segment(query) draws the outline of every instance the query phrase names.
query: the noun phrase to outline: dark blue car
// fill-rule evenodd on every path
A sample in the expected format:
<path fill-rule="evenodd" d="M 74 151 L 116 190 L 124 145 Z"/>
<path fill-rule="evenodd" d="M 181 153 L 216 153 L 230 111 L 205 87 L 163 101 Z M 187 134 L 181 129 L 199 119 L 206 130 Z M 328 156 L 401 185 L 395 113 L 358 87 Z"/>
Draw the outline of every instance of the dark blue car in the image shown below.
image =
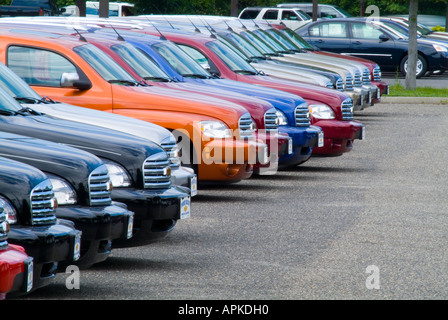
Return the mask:
<path fill-rule="evenodd" d="M 375 23 L 367 18 L 343 18 L 337 19 L 325 20 L 313 22 L 298 30 L 296 32 L 309 42 L 322 50 L 364 58 L 375 62 L 380 66 L 383 71 L 398 71 L 406 75 L 408 56 L 408 38 L 406 35 L 379 23 Z M 448 69 L 448 48 L 444 46 L 425 39 L 418 38 L 418 47 L 417 78 L 421 77 L 428 71 L 435 71 Z"/>

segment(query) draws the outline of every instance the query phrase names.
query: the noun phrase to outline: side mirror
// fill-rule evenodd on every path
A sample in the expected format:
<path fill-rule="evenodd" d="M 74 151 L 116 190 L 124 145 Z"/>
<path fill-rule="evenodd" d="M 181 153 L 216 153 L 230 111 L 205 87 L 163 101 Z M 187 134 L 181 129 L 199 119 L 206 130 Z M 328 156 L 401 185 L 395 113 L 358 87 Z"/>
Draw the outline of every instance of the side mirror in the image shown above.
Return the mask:
<path fill-rule="evenodd" d="M 81 90 L 86 90 L 91 88 L 91 84 L 89 80 L 85 79 L 81 80 L 78 74 L 79 73 L 64 73 L 61 75 L 61 79 L 60 81 L 61 87 L 70 88 L 75 88 Z"/>
<path fill-rule="evenodd" d="M 390 38 L 386 35 L 384 34 L 382 34 L 379 36 L 379 40 L 382 42 L 388 41 L 389 39 Z"/>

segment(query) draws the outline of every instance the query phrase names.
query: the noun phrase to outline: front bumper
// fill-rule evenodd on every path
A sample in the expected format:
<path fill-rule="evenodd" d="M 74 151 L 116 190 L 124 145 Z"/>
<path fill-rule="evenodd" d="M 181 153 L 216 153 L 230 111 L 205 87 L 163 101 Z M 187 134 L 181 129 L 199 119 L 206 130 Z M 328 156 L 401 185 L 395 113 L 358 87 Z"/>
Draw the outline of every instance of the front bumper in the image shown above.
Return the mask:
<path fill-rule="evenodd" d="M 281 126 L 279 128 L 280 133 L 284 133 L 288 135 L 292 140 L 292 152 L 284 153 L 280 155 L 279 162 L 279 167 L 285 167 L 297 165 L 306 161 L 311 157 L 312 152 L 314 148 L 319 146 L 319 141 L 322 141 L 324 135 L 322 129 L 317 126 L 312 125 L 308 127 L 303 127 Z"/>
<path fill-rule="evenodd" d="M 24 294 L 30 291 L 32 288 L 33 262 L 33 258 L 28 256 L 21 248 L 14 245 L 10 245 L 4 250 L 0 250 L 0 300 L 5 297 L 9 293 L 20 293 Z"/>
<path fill-rule="evenodd" d="M 189 168 L 181 166 L 176 168 L 172 168 L 171 175 L 171 179 L 172 185 L 185 187 L 186 188 L 190 189 L 190 196 L 192 197 L 196 195 L 197 195 L 197 177 L 192 168 Z"/>
<path fill-rule="evenodd" d="M 327 120 L 319 120 L 313 124 L 320 126 L 324 131 L 324 143 L 323 147 L 318 147 L 313 149 L 313 155 L 321 155 L 332 156 L 341 155 L 352 150 L 353 145 L 353 141 L 357 139 L 361 140 L 365 139 L 365 128 L 363 124 L 358 121 Z"/>
<path fill-rule="evenodd" d="M 382 81 L 372 81 L 372 85 L 375 85 L 379 90 L 379 97 L 376 98 L 378 99 L 374 99 L 374 102 L 379 102 L 382 95 L 389 95 L 389 86 L 386 82 Z"/>
<path fill-rule="evenodd" d="M 112 242 L 112 248 L 118 248 L 139 246 L 149 244 L 163 238 L 172 230 L 179 219 L 188 218 L 190 213 L 190 200 L 189 189 L 178 186 L 174 186 L 164 190 L 160 190 L 125 188 L 117 188 L 112 191 L 112 198 L 117 201 L 124 203 L 130 211 L 134 212 L 133 236 L 129 239 L 114 239 Z"/>
<path fill-rule="evenodd" d="M 272 175 L 276 173 L 278 169 L 278 165 L 279 153 L 281 145 L 288 143 L 290 139 L 287 136 L 279 134 L 278 131 L 267 132 L 264 130 L 258 130 L 256 138 L 260 143 L 260 147 L 257 156 L 257 162 L 254 166 L 254 174 L 263 175 Z"/>
<path fill-rule="evenodd" d="M 360 103 L 359 105 L 355 106 L 354 104 L 354 109 L 357 110 L 357 106 L 361 109 L 358 110 L 361 110 L 367 107 L 371 106 L 372 96 L 372 94 L 369 89 L 364 88 L 364 86 L 362 87 L 356 87 L 355 86 L 354 91 L 359 93 L 361 97 Z"/>
<path fill-rule="evenodd" d="M 56 209 L 56 216 L 59 218 L 69 220 L 73 222 L 76 228 L 82 232 L 81 247 L 81 254 L 79 260 L 70 264 L 75 264 L 81 268 L 87 268 L 96 263 L 101 262 L 107 259 L 111 252 L 111 241 L 117 239 L 128 239 L 132 237 L 134 213 L 128 210 L 124 204 L 117 203 L 107 206 L 90 207 L 72 206 L 67 207 L 61 206 Z M 66 263 L 59 263 L 60 271 L 65 271 Z"/>
<path fill-rule="evenodd" d="M 361 95 L 361 91 L 360 93 L 359 90 L 354 90 L 352 91 L 344 91 L 344 93 L 348 95 L 352 100 L 353 102 L 354 110 L 361 110 L 363 109 L 363 105 L 366 97 Z"/>
<path fill-rule="evenodd" d="M 215 139 L 203 144 L 202 153 L 197 155 L 193 161 L 198 167 L 198 180 L 201 182 L 215 182 L 219 181 L 228 182 L 234 182 L 249 178 L 253 173 L 253 167 L 259 160 L 259 154 L 266 148 L 266 144 L 253 140 L 235 140 L 231 138 L 229 139 Z"/>
<path fill-rule="evenodd" d="M 74 264 L 79 259 L 80 251 L 81 231 L 75 229 L 70 226 L 73 222 L 60 220 L 57 224 L 52 225 L 32 226 L 11 225 L 10 231 L 8 234 L 8 243 L 19 245 L 23 247 L 28 255 L 33 258 L 33 265 L 34 263 L 32 290 L 43 287 L 52 282 L 56 273 L 56 268 L 58 263 Z"/>

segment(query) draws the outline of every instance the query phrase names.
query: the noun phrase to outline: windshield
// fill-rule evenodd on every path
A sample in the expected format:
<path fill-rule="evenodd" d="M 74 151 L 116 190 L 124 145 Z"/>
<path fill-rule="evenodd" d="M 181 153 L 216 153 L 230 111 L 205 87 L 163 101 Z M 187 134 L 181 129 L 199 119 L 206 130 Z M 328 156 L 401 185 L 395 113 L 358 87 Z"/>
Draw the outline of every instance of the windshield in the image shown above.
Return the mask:
<path fill-rule="evenodd" d="M 245 32 L 241 32 L 241 35 L 256 46 L 263 54 L 270 55 L 277 55 L 277 54 L 273 48 L 268 45 L 257 36 L 250 32 L 244 31 Z"/>
<path fill-rule="evenodd" d="M 15 100 L 6 92 L 4 90 L 0 89 L 0 115 L 4 115 L 5 113 L 10 114 L 17 114 L 15 113 L 22 109 L 21 105 Z"/>
<path fill-rule="evenodd" d="M 294 10 L 304 21 L 309 20 L 310 20 L 313 18 L 305 12 L 301 10 L 297 9 L 295 10 Z"/>
<path fill-rule="evenodd" d="M 169 81 L 171 78 L 152 61 L 140 51 L 133 46 L 128 43 L 123 43 L 111 46 L 111 49 L 116 53 L 137 73 L 146 80 L 154 80 Z"/>
<path fill-rule="evenodd" d="M 40 100 L 41 98 L 26 82 L 10 69 L 4 65 L 0 63 L 0 88 L 7 92 L 11 97 L 24 98 L 24 97 L 29 98 L 36 99 Z"/>
<path fill-rule="evenodd" d="M 275 51 L 284 52 L 290 52 L 292 49 L 282 43 L 265 31 L 266 30 L 259 29 L 252 31 L 257 35 L 261 37 L 261 38 L 271 45 L 277 50 Z"/>
<path fill-rule="evenodd" d="M 165 42 L 163 43 L 159 43 L 152 45 L 152 48 L 162 56 L 173 68 L 176 72 L 182 75 L 198 75 L 207 78 L 211 77 L 211 74 L 202 67 L 193 59 L 181 49 L 172 43 Z"/>
<path fill-rule="evenodd" d="M 74 48 L 73 50 L 87 62 L 102 78 L 109 82 L 119 81 L 134 83 L 137 81 L 125 70 L 109 56 L 99 49 L 93 45 L 89 44 L 85 44 Z"/>
<path fill-rule="evenodd" d="M 239 55 L 230 47 L 222 42 L 216 41 L 211 41 L 206 43 L 206 46 L 212 50 L 231 70 L 238 73 L 257 74 L 258 72 L 245 60 Z"/>
<path fill-rule="evenodd" d="M 270 36 L 274 38 L 278 41 L 280 42 L 290 50 L 297 51 L 298 51 L 302 48 L 293 43 L 293 41 L 288 38 L 283 34 L 277 30 L 275 29 L 268 29 L 264 31 L 267 32 Z"/>
<path fill-rule="evenodd" d="M 235 33 L 229 32 L 223 36 L 235 45 L 250 58 L 259 58 L 263 59 L 265 58 L 262 52 L 261 52 L 249 42 L 244 38 L 240 35 Z"/>
<path fill-rule="evenodd" d="M 310 44 L 299 35 L 292 30 L 288 28 L 283 28 L 285 29 L 281 29 L 280 32 L 293 42 L 298 48 L 300 48 L 312 50 L 314 49 Z"/>

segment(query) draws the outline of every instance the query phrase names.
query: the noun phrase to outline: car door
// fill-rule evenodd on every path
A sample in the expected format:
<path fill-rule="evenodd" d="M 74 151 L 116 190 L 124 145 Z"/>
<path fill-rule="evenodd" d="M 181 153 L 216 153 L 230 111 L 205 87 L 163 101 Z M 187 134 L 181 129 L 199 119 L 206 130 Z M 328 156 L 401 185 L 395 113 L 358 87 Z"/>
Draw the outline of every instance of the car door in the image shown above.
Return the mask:
<path fill-rule="evenodd" d="M 399 53 L 396 51 L 394 39 L 383 30 L 375 25 L 365 22 L 352 22 L 349 24 L 350 38 L 351 36 L 350 45 L 350 55 L 370 60 L 377 63 L 381 66 L 379 67 L 390 66 L 394 63 L 393 57 Z"/>
<path fill-rule="evenodd" d="M 24 80 L 35 90 L 43 96 L 48 96 L 57 101 L 62 100 L 73 105 L 77 105 L 80 99 L 87 101 L 86 105 L 91 105 L 110 112 L 112 104 L 112 93 L 110 84 L 101 85 L 96 81 L 88 78 L 86 74 L 76 64 L 60 53 L 49 49 L 23 45 L 8 45 L 6 55 L 7 66 Z M 64 78 L 68 80 L 73 79 L 72 81 L 77 86 L 64 86 Z M 80 81 L 91 86 L 83 88 L 79 87 Z"/>
<path fill-rule="evenodd" d="M 348 53 L 350 46 L 350 40 L 347 27 L 347 22 L 343 21 L 327 21 L 315 24 L 314 24 L 308 28 L 308 42 L 316 46 L 322 50 L 337 53 Z"/>

